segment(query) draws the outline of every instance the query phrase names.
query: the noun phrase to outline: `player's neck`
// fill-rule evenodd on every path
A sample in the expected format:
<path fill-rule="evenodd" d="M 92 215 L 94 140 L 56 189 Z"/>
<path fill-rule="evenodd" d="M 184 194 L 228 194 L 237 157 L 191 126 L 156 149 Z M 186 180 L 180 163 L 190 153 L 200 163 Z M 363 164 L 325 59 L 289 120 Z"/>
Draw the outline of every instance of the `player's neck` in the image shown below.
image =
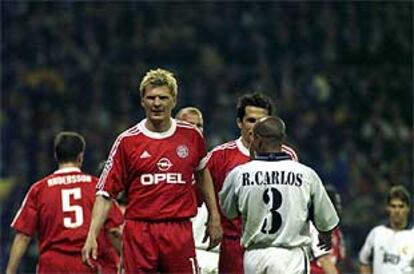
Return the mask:
<path fill-rule="evenodd" d="M 393 230 L 397 231 L 404 230 L 407 226 L 407 221 L 399 222 L 400 223 L 394 222 L 391 220 L 390 221 L 390 226 Z"/>
<path fill-rule="evenodd" d="M 58 164 L 58 168 L 60 169 L 69 168 L 79 168 L 79 170 L 81 165 L 79 163 L 73 162 L 68 162 L 66 163 L 62 163 Z"/>
<path fill-rule="evenodd" d="M 250 147 L 250 143 L 242 137 L 241 140 L 241 142 L 245 148 L 249 149 Z"/>
<path fill-rule="evenodd" d="M 152 121 L 148 119 L 147 119 L 145 123 L 145 127 L 150 131 L 157 132 L 164 132 L 168 130 L 170 128 L 172 124 L 171 119 L 166 120 L 162 121 Z"/>

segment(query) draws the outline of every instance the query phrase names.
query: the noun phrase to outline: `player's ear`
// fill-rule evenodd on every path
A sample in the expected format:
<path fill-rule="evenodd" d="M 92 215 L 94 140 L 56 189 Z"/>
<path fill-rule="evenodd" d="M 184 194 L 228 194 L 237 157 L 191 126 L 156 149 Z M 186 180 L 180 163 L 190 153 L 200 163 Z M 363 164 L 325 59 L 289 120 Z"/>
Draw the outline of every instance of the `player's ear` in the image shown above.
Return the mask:
<path fill-rule="evenodd" d="M 242 130 L 242 122 L 239 117 L 238 119 L 237 117 L 236 122 L 238 126 L 240 130 L 241 128 Z"/>
<path fill-rule="evenodd" d="M 174 109 L 176 106 L 176 101 L 177 103 L 176 96 L 172 96 L 173 106 Z"/>

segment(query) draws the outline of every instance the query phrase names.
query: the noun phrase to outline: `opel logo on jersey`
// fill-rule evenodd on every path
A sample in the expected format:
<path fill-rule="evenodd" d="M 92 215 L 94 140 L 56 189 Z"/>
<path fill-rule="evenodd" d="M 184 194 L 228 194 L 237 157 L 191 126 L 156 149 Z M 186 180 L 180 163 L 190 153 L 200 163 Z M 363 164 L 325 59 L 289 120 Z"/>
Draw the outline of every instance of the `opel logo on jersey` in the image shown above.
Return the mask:
<path fill-rule="evenodd" d="M 159 170 L 162 171 L 166 171 L 170 169 L 173 165 L 169 159 L 167 158 L 162 158 L 156 163 L 158 164 L 156 164 Z"/>
<path fill-rule="evenodd" d="M 189 150 L 187 146 L 185 145 L 179 145 L 176 150 L 177 155 L 181 158 L 185 158 L 188 157 L 189 153 Z"/>

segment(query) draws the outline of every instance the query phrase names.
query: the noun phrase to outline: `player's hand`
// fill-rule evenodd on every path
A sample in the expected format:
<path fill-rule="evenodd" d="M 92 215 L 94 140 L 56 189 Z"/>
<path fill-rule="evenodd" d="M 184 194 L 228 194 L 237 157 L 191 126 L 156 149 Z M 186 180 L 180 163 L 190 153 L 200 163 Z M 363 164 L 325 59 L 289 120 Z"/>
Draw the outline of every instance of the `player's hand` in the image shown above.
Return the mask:
<path fill-rule="evenodd" d="M 207 226 L 204 238 L 202 242 L 205 243 L 209 238 L 209 245 L 206 250 L 210 250 L 215 247 L 221 242 L 223 234 L 223 232 L 219 218 L 215 220 L 210 220 L 207 224 Z"/>
<path fill-rule="evenodd" d="M 331 249 L 332 245 L 332 235 L 331 231 L 327 231 L 329 232 L 319 232 L 318 238 L 319 240 L 318 247 L 323 250 L 327 250 Z"/>
<path fill-rule="evenodd" d="M 95 266 L 93 262 L 93 260 L 97 261 L 97 252 L 98 248 L 97 244 L 96 239 L 92 238 L 94 237 L 88 237 L 83 247 L 82 252 L 82 259 L 83 263 L 87 265 L 92 268 L 95 268 Z"/>

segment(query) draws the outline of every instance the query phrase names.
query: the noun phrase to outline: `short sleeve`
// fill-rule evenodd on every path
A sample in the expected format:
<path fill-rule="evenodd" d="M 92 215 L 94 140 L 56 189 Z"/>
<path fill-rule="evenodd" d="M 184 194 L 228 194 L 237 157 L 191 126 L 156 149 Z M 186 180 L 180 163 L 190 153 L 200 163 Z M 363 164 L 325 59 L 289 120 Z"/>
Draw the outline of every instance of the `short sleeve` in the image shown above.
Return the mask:
<path fill-rule="evenodd" d="M 204 162 L 203 161 L 205 158 L 207 154 L 206 143 L 204 138 L 198 130 L 197 131 L 197 145 L 198 163 L 197 170 L 203 170 L 206 166 Z"/>
<path fill-rule="evenodd" d="M 29 191 L 26 195 L 20 208 L 16 214 L 10 226 L 17 231 L 25 234 L 31 236 L 34 234 L 37 226 L 38 218 L 37 192 L 36 188 L 32 186 Z"/>
<path fill-rule="evenodd" d="M 125 189 L 124 180 L 126 171 L 126 166 L 127 162 L 125 150 L 125 144 L 123 141 L 123 137 L 121 134 L 117 139 L 113 145 L 110 153 L 96 187 L 97 189 L 97 195 L 101 195 L 107 197 L 116 198 L 119 192 Z"/>
<path fill-rule="evenodd" d="M 224 181 L 222 189 L 219 194 L 220 205 L 222 210 L 223 215 L 229 219 L 233 219 L 239 215 L 238 208 L 238 198 L 236 194 L 235 187 L 237 180 L 238 175 L 237 168 L 231 171 L 227 176 Z"/>
<path fill-rule="evenodd" d="M 315 171 L 311 170 L 311 182 L 312 188 L 311 192 L 313 212 L 313 222 L 318 231 L 327 231 L 331 230 L 337 226 L 339 222 L 339 218 L 335 209 L 319 177 Z"/>
<path fill-rule="evenodd" d="M 364 244 L 359 253 L 359 261 L 363 264 L 370 265 L 372 261 L 374 244 L 375 240 L 375 229 L 373 230 L 371 230 L 366 239 Z"/>

